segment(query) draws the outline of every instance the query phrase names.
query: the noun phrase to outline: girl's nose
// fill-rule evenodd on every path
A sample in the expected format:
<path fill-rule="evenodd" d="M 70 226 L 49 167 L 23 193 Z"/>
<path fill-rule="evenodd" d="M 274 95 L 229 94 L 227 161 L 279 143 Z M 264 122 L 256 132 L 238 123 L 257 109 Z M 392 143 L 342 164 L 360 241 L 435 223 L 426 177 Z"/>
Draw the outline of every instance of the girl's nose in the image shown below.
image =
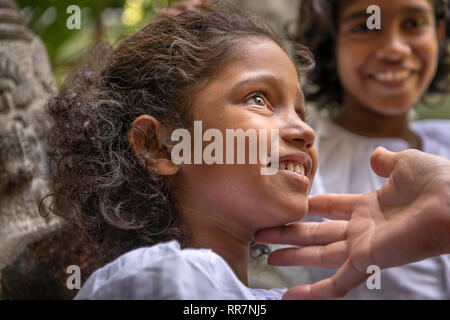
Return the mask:
<path fill-rule="evenodd" d="M 381 60 L 392 62 L 397 62 L 401 61 L 411 53 L 411 48 L 407 40 L 402 35 L 397 32 L 393 30 L 392 31 L 384 30 L 382 39 L 382 43 L 380 45 L 377 50 L 377 57 Z"/>
<path fill-rule="evenodd" d="M 285 127 L 280 129 L 280 135 L 282 139 L 290 144 L 298 146 L 303 149 L 312 147 L 314 143 L 315 137 L 315 133 L 313 129 L 305 122 L 297 116 L 295 118 L 291 118 L 289 122 L 287 123 Z"/>

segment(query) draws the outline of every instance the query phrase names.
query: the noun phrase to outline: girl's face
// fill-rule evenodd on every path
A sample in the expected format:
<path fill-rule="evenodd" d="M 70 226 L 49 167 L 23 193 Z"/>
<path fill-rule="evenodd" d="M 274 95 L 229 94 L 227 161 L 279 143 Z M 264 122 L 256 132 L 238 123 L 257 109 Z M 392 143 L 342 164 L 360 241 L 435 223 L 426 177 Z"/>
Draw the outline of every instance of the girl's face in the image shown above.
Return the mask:
<path fill-rule="evenodd" d="M 356 103 L 372 110 L 377 113 L 388 116 L 404 114 L 416 103 L 425 92 L 433 79 L 437 68 L 439 45 L 433 6 L 429 0 L 359 0 L 351 1 L 340 10 L 339 19 L 339 27 L 337 39 L 337 69 L 344 92 L 344 103 Z M 369 15 L 365 12 L 370 5 L 378 5 L 381 10 L 381 30 L 368 30 L 366 25 Z"/>
<path fill-rule="evenodd" d="M 176 197 L 183 210 L 207 212 L 207 218 L 213 220 L 220 225 L 231 227 L 238 232 L 256 231 L 263 228 L 280 225 L 299 220 L 304 217 L 307 211 L 307 198 L 317 165 L 314 148 L 306 147 L 314 142 L 314 132 L 305 122 L 305 102 L 299 83 L 296 69 L 286 53 L 273 41 L 263 38 L 243 38 L 240 44 L 238 56 L 217 71 L 214 77 L 208 80 L 193 100 L 192 112 L 194 120 L 202 122 L 203 133 L 209 129 L 218 129 L 222 134 L 224 163 L 227 155 L 225 145 L 230 142 L 226 138 L 226 129 L 255 129 L 259 140 L 259 129 L 267 129 L 268 133 L 273 129 L 279 129 L 279 147 L 280 169 L 276 175 L 262 175 L 260 169 L 265 166 L 261 164 L 249 164 L 249 142 L 247 138 L 245 149 L 246 153 L 245 164 L 204 164 L 183 165 L 175 177 Z M 282 166 L 288 164 L 304 166 L 306 171 L 304 175 L 286 170 L 281 170 Z M 212 142 L 203 142 L 204 149 Z M 237 149 L 235 140 L 234 154 L 236 159 Z M 271 138 L 266 134 L 269 147 Z"/>

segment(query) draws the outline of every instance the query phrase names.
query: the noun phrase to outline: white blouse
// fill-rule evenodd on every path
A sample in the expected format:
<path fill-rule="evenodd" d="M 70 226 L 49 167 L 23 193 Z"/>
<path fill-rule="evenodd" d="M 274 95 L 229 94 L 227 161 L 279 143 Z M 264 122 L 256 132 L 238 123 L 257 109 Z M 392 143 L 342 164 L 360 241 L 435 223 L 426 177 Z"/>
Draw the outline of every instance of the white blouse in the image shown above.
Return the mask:
<path fill-rule="evenodd" d="M 76 300 L 87 299 L 111 299 L 192 300 L 272 300 L 281 298 L 286 289 L 274 289 L 270 290 L 258 289 L 251 289 L 244 285 L 236 276 L 224 259 L 209 249 L 181 249 L 177 240 L 149 247 L 145 247 L 128 252 L 102 268 L 94 272 L 88 279 L 75 297 Z"/>

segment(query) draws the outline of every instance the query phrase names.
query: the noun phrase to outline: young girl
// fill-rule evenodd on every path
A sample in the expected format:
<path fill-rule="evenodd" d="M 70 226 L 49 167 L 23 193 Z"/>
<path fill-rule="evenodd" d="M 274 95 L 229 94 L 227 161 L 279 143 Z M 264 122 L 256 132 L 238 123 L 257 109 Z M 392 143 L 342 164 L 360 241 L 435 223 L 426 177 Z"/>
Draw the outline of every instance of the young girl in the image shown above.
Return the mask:
<path fill-rule="evenodd" d="M 50 103 L 49 109 L 53 122 L 51 138 L 53 209 L 80 227 L 102 250 L 104 259 L 110 263 L 93 273 L 78 293 L 76 299 L 279 299 L 284 291 L 280 289 L 264 290 L 247 288 L 247 268 L 250 242 L 258 230 L 300 220 L 307 213 L 307 198 L 316 167 L 313 144 L 314 132 L 305 122 L 305 103 L 296 68 L 269 28 L 234 10 L 217 7 L 206 13 L 186 12 L 174 17 L 162 17 L 126 40 L 115 50 L 99 47 L 91 63 L 72 77 L 70 81 Z M 261 175 L 260 169 L 268 164 L 176 164 L 170 160 L 174 144 L 170 134 L 176 129 L 184 128 L 192 132 L 194 121 L 201 121 L 203 130 L 216 129 L 224 135 L 227 129 L 279 130 L 279 149 L 280 171 L 274 175 Z M 311 62 L 311 57 L 304 48 L 300 53 L 305 61 Z M 196 151 L 192 142 L 192 155 Z"/>
<path fill-rule="evenodd" d="M 309 75 L 305 91 L 306 101 L 316 103 L 319 108 L 328 110 L 328 116 L 311 117 L 311 123 L 316 131 L 316 146 L 319 156 L 319 170 L 311 193 L 366 193 L 380 188 L 386 180 L 375 175 L 370 168 L 370 156 L 376 147 L 382 146 L 394 152 L 414 148 L 450 159 L 450 120 L 427 120 L 409 123 L 409 111 L 427 94 L 444 94 L 450 92 L 449 74 L 450 66 L 450 14 L 448 0 L 394 0 L 390 1 L 366 0 L 351 1 L 311 0 L 301 0 L 299 35 L 298 41 L 310 46 L 316 57 L 316 70 Z M 404 266 L 381 271 L 381 290 L 369 290 L 365 284 L 349 293 L 348 298 L 379 299 L 450 299 L 450 256 L 443 256 Z M 381 10 L 381 30 L 368 30 L 367 25 L 367 7 L 377 5 Z M 284 285 L 298 285 L 300 279 L 304 279 L 306 269 L 277 270 L 285 277 Z M 331 276 L 334 270 L 308 269 L 309 282 L 315 282 Z"/>

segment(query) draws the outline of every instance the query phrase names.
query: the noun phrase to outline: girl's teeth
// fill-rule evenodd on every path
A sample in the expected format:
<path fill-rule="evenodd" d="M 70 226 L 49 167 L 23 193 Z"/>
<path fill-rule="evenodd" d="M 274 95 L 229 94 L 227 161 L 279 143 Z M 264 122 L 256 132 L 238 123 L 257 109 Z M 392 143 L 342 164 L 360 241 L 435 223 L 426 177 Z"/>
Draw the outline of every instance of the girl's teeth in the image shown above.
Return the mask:
<path fill-rule="evenodd" d="M 282 170 L 286 170 L 294 172 L 298 174 L 304 175 L 305 174 L 305 170 L 303 166 L 299 164 L 291 163 L 280 163 L 279 165 L 279 169 Z"/>
<path fill-rule="evenodd" d="M 375 77 L 380 81 L 390 82 L 393 81 L 399 81 L 403 80 L 407 78 L 409 74 L 409 72 L 405 70 L 406 71 L 394 71 L 379 73 L 375 74 Z"/>
<path fill-rule="evenodd" d="M 287 165 L 287 170 L 292 171 L 294 171 L 294 164 L 290 163 Z"/>
<path fill-rule="evenodd" d="M 299 172 L 300 170 L 299 174 L 304 175 L 305 175 L 305 171 L 304 167 L 300 165 L 299 168 Z"/>

